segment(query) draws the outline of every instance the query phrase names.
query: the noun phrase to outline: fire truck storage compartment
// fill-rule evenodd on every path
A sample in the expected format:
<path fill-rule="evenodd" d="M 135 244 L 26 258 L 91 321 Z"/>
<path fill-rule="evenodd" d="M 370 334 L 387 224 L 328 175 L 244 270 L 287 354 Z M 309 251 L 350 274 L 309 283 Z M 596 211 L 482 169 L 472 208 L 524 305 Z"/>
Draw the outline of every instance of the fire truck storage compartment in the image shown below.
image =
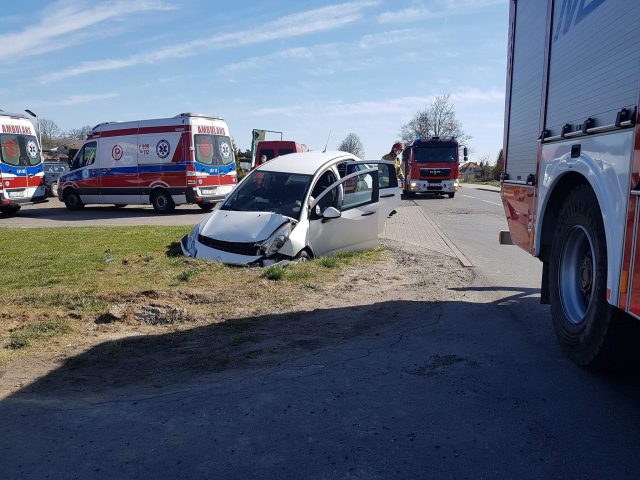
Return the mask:
<path fill-rule="evenodd" d="M 536 173 L 538 138 L 541 132 L 540 119 L 541 115 L 540 108 L 542 94 L 545 53 L 547 14 L 547 2 L 526 0 L 516 2 L 516 22 L 511 82 L 511 100 L 509 108 L 509 122 L 508 127 L 506 172 L 509 180 L 525 181 L 529 175 Z"/>
<path fill-rule="evenodd" d="M 546 125 L 550 137 L 561 135 L 563 126 L 569 123 L 566 132 L 580 131 L 587 119 L 591 118 L 593 127 L 615 125 L 618 113 L 624 108 L 634 111 L 638 98 L 638 80 L 640 76 L 640 58 L 638 51 L 640 44 L 640 29 L 637 24 L 640 19 L 640 2 L 636 0 L 593 0 L 589 2 L 573 2 L 565 0 L 555 0 L 554 7 L 549 68 Z M 522 4 L 539 2 L 519 2 L 518 7 Z"/>

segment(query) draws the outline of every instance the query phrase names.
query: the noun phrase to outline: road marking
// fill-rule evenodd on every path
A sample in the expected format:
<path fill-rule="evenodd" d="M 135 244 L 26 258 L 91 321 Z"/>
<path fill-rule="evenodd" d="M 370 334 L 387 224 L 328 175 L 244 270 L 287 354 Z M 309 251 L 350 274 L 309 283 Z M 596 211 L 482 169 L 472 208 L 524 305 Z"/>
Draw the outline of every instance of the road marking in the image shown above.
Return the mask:
<path fill-rule="evenodd" d="M 468 198 L 475 198 L 473 199 L 477 198 L 472 196 L 467 195 L 463 195 L 465 194 L 461 195 Z"/>
<path fill-rule="evenodd" d="M 484 202 L 499 206 L 503 206 L 502 205 L 501 203 L 491 202 L 493 201 L 481 200 Z"/>

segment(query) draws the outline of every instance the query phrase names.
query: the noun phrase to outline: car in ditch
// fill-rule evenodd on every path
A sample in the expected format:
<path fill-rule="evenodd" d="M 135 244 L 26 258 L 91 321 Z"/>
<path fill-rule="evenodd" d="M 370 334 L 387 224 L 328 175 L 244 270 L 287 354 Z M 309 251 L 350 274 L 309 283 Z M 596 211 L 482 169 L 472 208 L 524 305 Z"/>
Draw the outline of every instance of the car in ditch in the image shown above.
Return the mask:
<path fill-rule="evenodd" d="M 258 167 L 242 180 L 217 209 L 202 220 L 189 235 L 182 238 L 180 247 L 186 256 L 215 260 L 226 264 L 248 266 L 267 266 L 286 261 L 301 261 L 342 251 L 365 250 L 376 246 L 378 234 L 382 232 L 386 219 L 394 213 L 400 202 L 401 194 L 396 175 L 395 165 L 391 162 L 362 160 L 346 152 L 313 152 L 292 153 L 276 158 Z"/>

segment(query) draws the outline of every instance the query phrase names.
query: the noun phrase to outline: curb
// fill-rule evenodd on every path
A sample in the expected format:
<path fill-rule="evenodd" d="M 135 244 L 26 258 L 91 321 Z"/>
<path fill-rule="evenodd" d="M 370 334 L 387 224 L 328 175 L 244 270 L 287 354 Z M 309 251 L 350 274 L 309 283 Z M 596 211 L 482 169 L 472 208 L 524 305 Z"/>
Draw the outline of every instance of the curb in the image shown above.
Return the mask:
<path fill-rule="evenodd" d="M 434 230 L 454 253 L 464 268 L 465 267 L 473 267 L 473 265 L 455 245 L 439 228 L 427 215 L 420 207 L 420 212 L 426 220 Z"/>

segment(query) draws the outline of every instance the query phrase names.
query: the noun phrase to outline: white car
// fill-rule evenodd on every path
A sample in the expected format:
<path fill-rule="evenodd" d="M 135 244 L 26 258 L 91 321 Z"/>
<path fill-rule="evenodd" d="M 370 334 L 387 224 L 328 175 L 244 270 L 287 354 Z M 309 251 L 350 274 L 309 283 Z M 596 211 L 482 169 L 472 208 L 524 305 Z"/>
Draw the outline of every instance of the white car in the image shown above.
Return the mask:
<path fill-rule="evenodd" d="M 268 266 L 284 260 L 304 260 L 338 251 L 363 250 L 375 247 L 387 217 L 393 213 L 401 201 L 394 163 L 385 161 L 362 161 L 346 152 L 305 152 L 291 154 L 273 159 L 251 172 L 224 201 L 218 209 L 203 219 L 190 234 L 182 238 L 181 247 L 186 256 L 216 260 L 226 264 L 249 266 Z"/>

